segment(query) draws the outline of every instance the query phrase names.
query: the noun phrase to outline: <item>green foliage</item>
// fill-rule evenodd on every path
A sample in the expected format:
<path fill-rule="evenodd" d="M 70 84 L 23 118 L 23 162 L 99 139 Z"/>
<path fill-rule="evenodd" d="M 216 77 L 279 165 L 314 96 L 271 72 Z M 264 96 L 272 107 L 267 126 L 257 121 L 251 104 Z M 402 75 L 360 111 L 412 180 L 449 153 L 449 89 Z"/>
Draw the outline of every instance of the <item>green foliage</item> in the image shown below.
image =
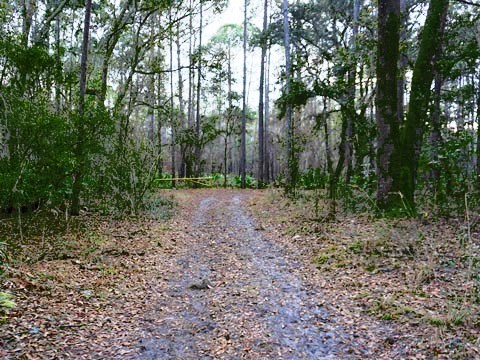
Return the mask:
<path fill-rule="evenodd" d="M 3 135 L 6 139 L 4 147 L 4 156 L 0 157 L 0 207 L 5 208 L 21 206 L 39 203 L 55 206 L 60 204 L 68 193 L 71 182 L 70 176 L 73 166 L 71 146 L 73 133 L 69 127 L 69 120 L 51 112 L 43 101 L 29 101 L 13 98 L 6 106 L 10 111 L 6 112 L 4 120 L 0 122 L 4 130 Z"/>
<path fill-rule="evenodd" d="M 105 141 L 112 132 L 113 127 L 108 115 L 102 111 L 88 112 L 88 116 L 80 119 L 74 114 L 58 114 L 52 111 L 43 98 L 28 100 L 12 96 L 3 104 L 8 110 L 0 123 L 3 130 L 2 135 L 5 139 L 3 153 L 0 157 L 0 208 L 8 210 L 32 209 L 40 207 L 57 207 L 66 203 L 72 192 L 72 174 L 80 162 L 84 176 L 84 181 L 93 195 L 101 188 L 102 172 L 91 166 L 103 161 L 101 156 L 106 152 Z M 74 146 L 79 138 L 79 133 L 82 133 L 81 152 L 76 152 Z"/>
<path fill-rule="evenodd" d="M 241 188 L 241 176 L 237 175 L 229 179 L 229 185 L 236 188 Z M 256 188 L 257 186 L 257 181 L 252 177 L 248 175 L 246 175 L 246 181 L 245 179 L 246 188 Z"/>
<path fill-rule="evenodd" d="M 213 35 L 210 41 L 212 45 L 216 44 L 227 45 L 231 47 L 237 46 L 241 43 L 243 36 L 243 26 L 236 24 L 226 24 L 221 27 L 217 32 L 217 33 Z"/>
<path fill-rule="evenodd" d="M 145 201 L 149 191 L 153 189 L 156 176 L 159 157 L 149 143 L 142 141 L 136 141 L 130 138 L 107 155 L 106 170 L 103 176 L 103 203 L 109 206 L 118 213 L 133 215 L 144 209 L 146 205 Z"/>
<path fill-rule="evenodd" d="M 437 209 L 440 214 L 464 213 L 465 207 L 464 198 L 466 193 L 471 193 L 473 197 L 471 201 L 471 206 L 476 206 L 479 197 L 475 196 L 474 188 L 477 183 L 477 176 L 475 171 L 471 165 L 471 159 L 473 155 L 471 145 L 474 141 L 475 134 L 469 130 L 465 130 L 457 131 L 449 130 L 444 133 L 442 147 L 437 144 L 425 144 L 425 150 L 422 154 L 419 164 L 419 168 L 425 175 L 418 179 L 418 192 L 428 193 L 432 196 L 427 198 L 432 199 L 433 204 Z M 437 171 L 439 175 L 438 181 L 432 181 L 432 173 L 433 169 Z M 432 158 L 433 147 L 437 147 L 438 157 Z M 421 199 L 421 203 L 428 204 L 426 199 Z"/>
<path fill-rule="evenodd" d="M 153 186 L 154 188 L 163 189 L 171 189 L 172 187 L 172 183 L 171 178 L 172 180 L 171 174 L 163 172 L 162 173 L 157 175 L 153 182 Z"/>
<path fill-rule="evenodd" d="M 224 179 L 224 175 L 219 173 L 214 173 L 210 176 L 212 177 L 212 182 L 214 185 L 215 186 L 219 186 L 223 185 Z"/>
<path fill-rule="evenodd" d="M 0 292 L 0 311 L 2 311 L 14 308 L 16 305 L 14 301 L 12 300 L 13 296 L 11 294 L 4 292 Z"/>
<path fill-rule="evenodd" d="M 318 168 L 310 168 L 305 172 L 300 175 L 299 184 L 302 188 L 309 190 L 321 188 L 325 188 L 325 187 L 328 182 L 328 175 L 323 172 Z"/>
<path fill-rule="evenodd" d="M 280 111 L 279 116 L 281 118 L 285 116 L 286 106 L 288 104 L 292 105 L 293 109 L 306 105 L 307 101 L 316 94 L 311 90 L 309 90 L 304 82 L 296 79 L 290 79 L 290 90 L 288 95 L 282 93 L 281 97 L 275 102 Z"/>

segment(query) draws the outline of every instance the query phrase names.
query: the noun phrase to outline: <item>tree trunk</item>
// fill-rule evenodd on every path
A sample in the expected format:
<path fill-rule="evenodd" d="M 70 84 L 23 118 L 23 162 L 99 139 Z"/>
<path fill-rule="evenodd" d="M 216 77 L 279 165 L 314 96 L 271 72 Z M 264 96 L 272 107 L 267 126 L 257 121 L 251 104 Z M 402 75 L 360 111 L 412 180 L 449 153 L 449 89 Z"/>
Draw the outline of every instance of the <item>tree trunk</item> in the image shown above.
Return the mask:
<path fill-rule="evenodd" d="M 148 110 L 150 119 L 148 136 L 153 148 L 156 144 L 155 121 L 155 106 L 156 102 L 155 75 L 151 75 L 148 80 L 148 91 L 147 100 L 149 103 L 149 108 Z M 154 64 L 155 58 L 155 46 L 154 42 L 155 24 L 155 18 L 152 18 L 150 32 L 151 30 L 150 41 L 150 52 L 149 56 L 150 63 Z M 104 93 L 102 89 L 102 96 L 101 103 L 104 104 L 106 92 L 107 78 L 107 72 L 105 72 L 105 82 L 101 87 L 105 86 Z M 110 58 L 113 53 L 113 48 L 111 48 L 112 52 L 108 51 L 109 55 L 104 58 L 104 65 L 107 65 L 107 66 L 104 70 L 108 71 L 108 64 Z M 115 43 L 117 41 L 113 40 Z"/>
<path fill-rule="evenodd" d="M 163 120 L 162 105 L 163 107 L 162 94 L 162 78 L 161 74 L 157 74 L 156 85 L 156 97 L 154 90 L 152 95 L 153 103 L 157 103 L 157 140 L 156 144 L 158 151 L 157 158 L 158 156 L 157 167 L 158 176 L 162 177 L 163 169 L 163 141 L 162 136 Z M 161 19 L 160 14 L 157 14 L 158 18 L 158 28 L 162 28 Z M 162 55 L 160 46 L 157 49 L 157 57 L 161 58 Z M 152 114 L 152 119 L 154 116 Z"/>
<path fill-rule="evenodd" d="M 447 0 L 431 0 L 424 27 L 422 33 L 418 56 L 413 70 L 411 91 L 409 102 L 409 110 L 407 116 L 404 130 L 401 136 L 401 142 L 402 154 L 400 166 L 400 175 L 399 190 L 404 196 L 407 204 L 413 211 L 415 207 L 414 198 L 414 193 L 416 185 L 416 177 L 418 161 L 420 155 L 425 124 L 427 120 L 427 113 L 429 105 L 430 95 L 430 89 L 434 75 L 434 71 L 437 55 L 442 41 L 449 1 Z"/>
<path fill-rule="evenodd" d="M 193 127 L 193 103 L 194 73 L 193 52 L 192 41 L 194 37 L 193 30 L 193 5 L 192 0 L 190 0 L 189 9 L 190 12 L 189 17 L 189 49 L 188 56 L 189 60 L 188 79 L 188 95 L 187 118 L 187 127 L 189 132 Z M 193 156 L 191 143 L 187 143 L 185 149 L 184 148 L 185 153 L 184 157 L 185 165 L 185 177 L 191 177 L 192 173 L 192 160 Z"/>
<path fill-rule="evenodd" d="M 197 90 L 196 117 L 195 132 L 196 136 L 195 153 L 196 168 L 195 172 L 197 177 L 201 176 L 200 175 L 201 169 L 201 155 L 200 140 L 201 118 L 201 109 L 200 105 L 201 95 L 202 66 L 202 59 L 203 55 L 202 44 L 203 22 L 203 3 L 204 2 L 200 1 L 200 16 L 199 39 L 199 48 L 198 69 Z"/>
<path fill-rule="evenodd" d="M 181 57 L 180 27 L 180 22 L 177 23 L 176 39 L 177 55 L 178 77 L 178 91 L 180 118 L 180 129 L 184 131 L 185 125 L 185 121 L 183 93 L 183 83 Z M 184 178 L 185 174 L 185 160 L 184 162 L 185 154 L 185 150 L 183 142 L 180 146 L 180 157 L 179 176 Z"/>
<path fill-rule="evenodd" d="M 353 150 L 354 130 L 354 126 L 357 116 L 355 108 L 356 77 L 356 71 L 357 61 L 353 61 L 347 75 L 347 80 L 349 88 L 347 102 L 347 120 L 345 151 L 345 158 L 347 167 L 345 177 L 345 183 L 348 184 L 350 183 L 353 171 Z M 359 27 L 358 20 L 359 22 L 360 0 L 354 0 L 353 13 L 353 24 L 351 46 L 353 56 L 356 57 L 356 46 Z"/>
<path fill-rule="evenodd" d="M 170 83 L 170 115 L 171 137 L 171 164 L 172 188 L 175 188 L 176 184 L 175 180 L 176 174 L 176 129 L 176 124 L 174 110 L 174 95 L 173 72 L 173 31 L 169 31 L 169 61 Z M 172 23 L 172 11 L 170 7 L 169 14 L 169 20 L 170 26 Z"/>
<path fill-rule="evenodd" d="M 59 13 L 56 17 L 55 22 L 55 47 L 56 47 L 55 51 L 56 59 L 58 63 L 60 68 L 61 68 L 61 57 L 60 40 L 61 32 L 60 15 Z M 55 84 L 55 107 L 58 114 L 60 112 L 62 103 L 61 102 L 61 88 L 60 81 L 56 79 Z"/>
<path fill-rule="evenodd" d="M 92 0 L 86 0 L 85 5 L 84 25 L 83 34 L 82 49 L 80 66 L 79 95 L 78 112 L 79 116 L 78 121 L 83 122 L 85 106 L 85 98 L 86 88 L 87 72 L 89 37 L 90 24 L 92 4 Z M 82 190 L 83 166 L 83 146 L 84 132 L 82 123 L 77 123 L 77 142 L 74 146 L 75 155 L 77 162 L 73 175 L 72 194 L 71 215 L 75 216 L 79 214 L 80 208 L 80 198 Z"/>
<path fill-rule="evenodd" d="M 405 73 L 408 63 L 408 58 L 404 50 L 402 50 L 399 55 L 399 70 L 397 84 L 397 115 L 399 124 L 403 123 L 404 115 L 404 111 L 405 79 Z M 400 45 L 407 40 L 407 26 L 408 14 L 406 11 L 406 0 L 400 0 L 400 15 L 401 19 L 400 30 Z"/>
<path fill-rule="evenodd" d="M 265 147 L 264 143 L 265 139 L 264 132 L 264 93 L 265 65 L 265 61 L 267 46 L 267 39 L 266 35 L 267 27 L 268 4 L 268 0 L 264 0 L 264 12 L 263 19 L 262 40 L 261 57 L 260 72 L 259 97 L 259 111 L 258 134 L 258 147 L 259 151 L 258 156 L 258 178 L 259 184 L 263 184 L 265 180 L 264 175 L 264 167 L 265 157 L 264 153 Z"/>
<path fill-rule="evenodd" d="M 399 128 L 397 112 L 397 67 L 399 55 L 399 42 L 400 8 L 399 0 L 380 0 L 378 12 L 378 33 L 377 64 L 376 68 L 377 78 L 376 107 L 376 118 L 378 134 L 377 145 L 377 205 L 382 209 L 388 209 L 394 207 L 398 198 L 396 181 L 398 177 L 395 171 L 398 167 L 397 159 Z"/>
<path fill-rule="evenodd" d="M 293 137 L 292 114 L 292 107 L 287 99 L 286 106 L 285 116 L 286 124 L 286 158 L 287 162 L 286 175 L 286 189 L 288 193 L 293 189 L 294 177 L 293 169 L 294 165 L 293 150 Z M 284 45 L 285 51 L 285 95 L 288 100 L 290 91 L 290 76 L 291 68 L 290 45 L 290 34 L 288 14 L 288 0 L 283 0 L 282 8 L 283 12 Z"/>
<path fill-rule="evenodd" d="M 22 15 L 23 16 L 22 23 L 22 43 L 25 47 L 28 46 L 29 39 L 33 20 L 33 16 L 35 12 L 36 6 L 36 0 L 23 0 L 23 4 Z"/>
<path fill-rule="evenodd" d="M 264 144 L 265 148 L 264 153 L 265 159 L 264 163 L 265 165 L 265 169 L 264 174 L 266 183 L 269 183 L 271 179 L 270 172 L 271 172 L 270 159 L 270 143 L 269 124 L 270 108 L 269 104 L 270 100 L 270 66 L 271 54 L 269 49 L 268 55 L 266 75 L 265 92 L 265 115 L 264 120 L 265 124 L 264 127 L 265 139 Z"/>
<path fill-rule="evenodd" d="M 241 187 L 243 190 L 246 186 L 246 82 L 247 66 L 246 62 L 247 46 L 247 0 L 244 0 L 244 20 L 243 43 L 243 75 L 242 108 L 241 136 L 240 172 L 241 178 Z"/>
<path fill-rule="evenodd" d="M 98 100 L 101 105 L 105 105 L 106 96 L 107 92 L 108 78 L 109 64 L 115 48 L 119 40 L 122 33 L 122 29 L 125 29 L 127 22 L 125 19 L 125 15 L 128 9 L 131 4 L 132 0 L 128 0 L 124 5 L 119 15 L 115 20 L 109 33 L 106 37 L 105 44 L 105 53 L 102 60 L 102 68 L 101 85 L 100 94 Z M 152 22 L 152 28 L 154 25 L 152 20 Z"/>
<path fill-rule="evenodd" d="M 441 199 L 440 194 L 441 189 L 440 184 L 441 169 L 439 155 L 439 149 L 441 148 L 443 141 L 441 133 L 441 126 L 440 111 L 441 113 L 440 102 L 441 89 L 443 82 L 440 74 L 437 70 L 435 73 L 434 92 L 434 98 L 432 116 L 432 131 L 430 135 L 430 143 L 432 151 L 431 156 L 433 164 L 431 172 L 431 180 L 437 201 Z"/>
<path fill-rule="evenodd" d="M 476 109 L 477 131 L 476 157 L 476 165 L 477 179 L 476 183 L 478 188 L 480 189 L 480 85 L 477 85 L 477 90 Z M 478 75 L 477 78 L 477 84 L 480 84 L 480 75 Z M 480 45 L 480 37 L 479 39 L 479 47 Z"/>
<path fill-rule="evenodd" d="M 234 121 L 233 116 L 232 81 L 233 81 L 232 77 L 231 54 L 231 42 L 229 37 L 228 42 L 227 57 L 227 69 L 228 101 L 228 106 L 226 122 L 225 127 L 224 150 L 224 181 L 223 186 L 226 187 L 227 185 L 228 161 L 228 141 L 233 128 L 234 127 L 233 122 Z"/>
<path fill-rule="evenodd" d="M 331 152 L 330 143 L 328 123 L 328 119 L 327 98 L 323 96 L 323 102 L 322 119 L 325 141 L 326 160 L 327 164 L 327 169 L 329 177 L 329 194 L 330 202 L 329 217 L 333 217 L 336 211 L 335 189 L 336 185 L 334 177 L 333 168 L 333 164 Z"/>

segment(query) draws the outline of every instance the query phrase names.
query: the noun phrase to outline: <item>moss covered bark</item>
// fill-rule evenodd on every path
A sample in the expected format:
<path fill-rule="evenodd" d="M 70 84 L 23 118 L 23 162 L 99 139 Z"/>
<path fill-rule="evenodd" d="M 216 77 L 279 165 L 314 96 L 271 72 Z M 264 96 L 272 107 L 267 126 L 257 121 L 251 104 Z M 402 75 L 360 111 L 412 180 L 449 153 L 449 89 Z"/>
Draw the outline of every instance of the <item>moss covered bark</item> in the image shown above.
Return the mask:
<path fill-rule="evenodd" d="M 376 118 L 378 132 L 377 155 L 377 203 L 380 209 L 386 209 L 394 207 L 398 197 L 395 193 L 397 189 L 396 181 L 399 177 L 396 172 L 399 132 L 399 126 L 397 112 L 397 67 L 399 55 L 400 6 L 399 0 L 379 0 L 378 26 L 377 73 Z"/>
<path fill-rule="evenodd" d="M 405 198 L 405 203 L 414 210 L 415 206 L 414 195 L 416 180 L 417 165 L 421 149 L 425 125 L 427 121 L 427 116 L 431 92 L 431 86 L 434 76 L 434 70 L 437 54 L 442 41 L 449 1 L 447 0 L 431 0 L 425 24 L 421 34 L 421 41 L 418 56 L 414 67 L 408 111 L 405 126 L 401 134 L 401 147 L 399 189 Z"/>

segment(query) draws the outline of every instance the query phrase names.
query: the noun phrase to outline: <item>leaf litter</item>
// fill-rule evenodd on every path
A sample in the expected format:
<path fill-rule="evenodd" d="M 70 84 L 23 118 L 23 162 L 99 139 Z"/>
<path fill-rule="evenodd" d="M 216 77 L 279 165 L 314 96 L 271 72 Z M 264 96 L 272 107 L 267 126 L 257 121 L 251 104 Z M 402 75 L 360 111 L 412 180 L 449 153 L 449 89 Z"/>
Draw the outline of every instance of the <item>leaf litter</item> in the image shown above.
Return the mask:
<path fill-rule="evenodd" d="M 3 280 L 1 291 L 9 294 L 16 306 L 3 311 L 0 328 L 0 358 L 91 358 L 238 359 L 398 358 L 444 356 L 462 351 L 464 358 L 474 358 L 478 350 L 478 328 L 470 323 L 478 314 L 475 305 L 466 313 L 458 312 L 446 301 L 453 290 L 445 287 L 445 282 L 465 287 L 472 286 L 469 282 L 457 283 L 458 275 L 453 266 L 429 269 L 427 260 L 413 264 L 408 243 L 396 248 L 378 239 L 383 225 L 356 218 L 344 219 L 340 222 L 319 224 L 310 222 L 297 207 L 266 191 L 210 190 L 185 190 L 173 192 L 179 208 L 170 220 L 156 220 L 149 218 L 114 221 L 110 219 L 84 219 L 88 224 L 81 234 L 72 233 L 65 236 L 65 255 L 10 268 Z M 418 235 L 412 226 L 402 224 L 402 236 Z M 447 251 L 439 245 L 428 249 L 431 253 Z M 385 253 L 388 257 L 367 254 Z"/>

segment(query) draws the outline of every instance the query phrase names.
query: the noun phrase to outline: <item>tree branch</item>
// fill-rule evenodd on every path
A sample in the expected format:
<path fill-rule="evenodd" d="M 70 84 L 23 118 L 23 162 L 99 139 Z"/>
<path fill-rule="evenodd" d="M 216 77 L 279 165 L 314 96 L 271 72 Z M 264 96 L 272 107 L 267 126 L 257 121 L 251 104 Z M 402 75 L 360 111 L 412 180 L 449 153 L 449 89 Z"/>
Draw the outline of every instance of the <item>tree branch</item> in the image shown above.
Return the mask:
<path fill-rule="evenodd" d="M 50 15 L 48 18 L 46 18 L 40 31 L 36 34 L 35 39 L 35 43 L 41 43 L 45 38 L 47 36 L 50 25 L 50 24 L 59 14 L 67 4 L 68 4 L 69 0 L 63 0 L 55 9 Z"/>
<path fill-rule="evenodd" d="M 480 7 L 480 3 L 476 3 L 466 0 L 455 0 L 458 2 L 469 5 L 473 6 Z"/>

